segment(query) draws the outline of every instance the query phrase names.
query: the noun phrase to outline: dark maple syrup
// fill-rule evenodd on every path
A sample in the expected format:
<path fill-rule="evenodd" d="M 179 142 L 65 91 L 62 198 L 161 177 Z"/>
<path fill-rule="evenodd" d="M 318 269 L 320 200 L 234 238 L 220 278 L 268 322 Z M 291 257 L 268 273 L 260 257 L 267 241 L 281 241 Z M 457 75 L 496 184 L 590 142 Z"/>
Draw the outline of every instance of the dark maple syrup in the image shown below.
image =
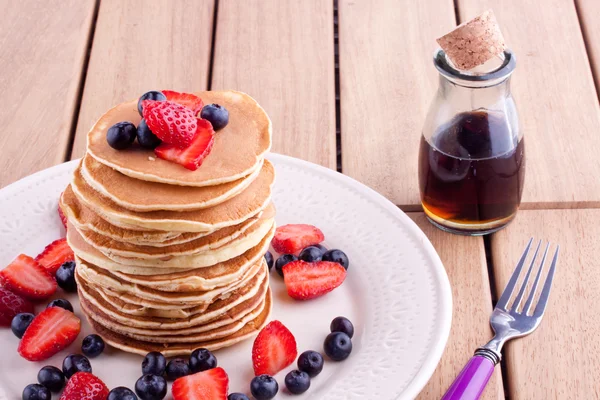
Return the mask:
<path fill-rule="evenodd" d="M 419 176 L 422 204 L 428 217 L 440 227 L 458 232 L 462 231 L 470 233 L 488 233 L 504 227 L 515 215 L 520 204 L 525 170 L 524 139 L 519 140 L 502 115 L 482 110 L 458 114 L 448 123 L 442 126 L 434 133 L 429 141 L 422 137 L 420 146 L 419 165 Z"/>

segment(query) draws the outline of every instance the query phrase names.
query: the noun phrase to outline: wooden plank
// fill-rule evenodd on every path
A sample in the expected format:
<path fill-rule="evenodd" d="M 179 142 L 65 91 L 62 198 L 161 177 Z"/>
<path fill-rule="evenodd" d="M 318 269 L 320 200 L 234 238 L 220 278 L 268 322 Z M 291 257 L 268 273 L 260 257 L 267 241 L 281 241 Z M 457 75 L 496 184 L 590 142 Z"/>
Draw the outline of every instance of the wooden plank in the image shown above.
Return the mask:
<path fill-rule="evenodd" d="M 0 125 L 2 129 L 0 136 L 0 146 L 3 155 L 0 159 L 0 187 L 44 168 L 63 162 L 69 145 L 73 116 L 78 101 L 80 83 L 95 7 L 95 0 L 56 0 L 48 1 L 24 0 L 20 1 L 0 0 L 0 78 L 0 91 L 4 99 L 0 113 Z"/>
<path fill-rule="evenodd" d="M 493 8 L 509 46 L 517 56 L 517 68 L 513 76 L 512 88 L 520 115 L 521 126 L 525 136 L 527 168 L 523 198 L 524 208 L 547 208 L 600 207 L 600 185 L 591 177 L 592 171 L 600 171 L 600 159 L 594 150 L 600 148 L 600 109 L 573 0 L 547 0 L 542 2 L 515 0 L 458 0 L 459 13 L 463 21 L 470 19 L 488 8 Z"/>
<path fill-rule="evenodd" d="M 100 7 L 77 129 L 72 158 L 81 157 L 85 151 L 86 135 L 93 124 L 100 116 L 115 104 L 138 97 L 148 90 L 171 89 L 181 91 L 194 91 L 205 90 L 207 86 L 211 47 L 214 0 L 182 0 L 178 1 L 162 0 L 102 0 Z"/>
<path fill-rule="evenodd" d="M 451 332 L 444 354 L 438 367 L 433 376 L 418 398 L 425 400 L 441 398 L 447 389 L 472 355 L 476 348 L 486 343 L 493 336 L 488 322 L 492 307 L 485 252 L 482 237 L 467 237 L 448 234 L 436 228 L 427 221 L 423 213 L 409 213 L 409 215 L 426 234 L 433 244 L 441 258 L 448 274 L 452 289 L 453 301 L 453 318 Z M 482 397 L 487 400 L 504 398 L 500 368 L 497 368 Z"/>
<path fill-rule="evenodd" d="M 333 2 L 329 0 L 284 1 L 276 0 L 220 0 L 219 5 L 212 82 L 212 89 L 235 89 L 249 93 L 265 108 L 273 122 L 273 151 L 305 159 L 332 168 L 336 168 L 334 56 L 333 19 Z"/>
<path fill-rule="evenodd" d="M 596 356 L 600 350 L 600 319 L 597 312 L 600 301 L 600 270 L 597 257 L 600 252 L 600 227 L 597 223 L 600 219 L 600 210 L 541 210 L 521 211 L 510 226 L 492 237 L 492 254 L 498 293 L 502 292 L 530 236 L 560 244 L 559 262 L 545 315 L 539 328 L 529 336 L 509 342 L 504 351 L 508 378 L 509 398 L 514 400 L 527 399 L 600 399 L 600 359 Z"/>
<path fill-rule="evenodd" d="M 600 2 L 596 0 L 576 0 L 575 3 L 578 8 L 581 27 L 583 32 L 587 47 L 588 55 L 596 83 L 597 94 L 600 96 Z"/>
<path fill-rule="evenodd" d="M 435 39 L 453 28 L 455 24 L 453 0 L 420 1 L 375 0 L 371 1 L 339 0 L 339 9 L 342 171 L 368 185 L 405 209 L 420 209 L 417 169 L 417 161 L 420 135 L 426 113 L 437 87 L 437 74 L 432 61 L 433 52 L 436 47 Z"/>

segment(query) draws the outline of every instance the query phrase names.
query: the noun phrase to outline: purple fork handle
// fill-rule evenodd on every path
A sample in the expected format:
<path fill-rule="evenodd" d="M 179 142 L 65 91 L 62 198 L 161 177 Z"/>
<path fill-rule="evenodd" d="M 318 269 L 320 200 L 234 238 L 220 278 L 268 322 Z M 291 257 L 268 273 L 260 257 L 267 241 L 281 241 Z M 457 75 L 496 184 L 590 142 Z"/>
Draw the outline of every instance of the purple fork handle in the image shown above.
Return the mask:
<path fill-rule="evenodd" d="M 470 359 L 443 397 L 442 400 L 475 400 L 479 399 L 487 384 L 493 372 L 495 365 L 489 358 L 477 355 Z"/>

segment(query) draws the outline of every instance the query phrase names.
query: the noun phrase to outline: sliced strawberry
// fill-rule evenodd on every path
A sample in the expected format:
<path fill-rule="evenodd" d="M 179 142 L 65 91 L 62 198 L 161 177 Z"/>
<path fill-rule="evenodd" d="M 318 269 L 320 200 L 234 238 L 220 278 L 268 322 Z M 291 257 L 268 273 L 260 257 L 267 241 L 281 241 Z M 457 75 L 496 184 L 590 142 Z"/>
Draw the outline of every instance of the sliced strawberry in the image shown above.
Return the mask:
<path fill-rule="evenodd" d="M 21 254 L 16 258 L 4 269 L 0 273 L 0 283 L 7 289 L 29 300 L 41 300 L 49 297 L 54 294 L 57 288 L 57 284 L 53 276 L 35 260 L 28 256 Z"/>
<path fill-rule="evenodd" d="M 79 318 L 73 313 L 60 307 L 51 307 L 45 309 L 35 317 L 25 332 L 18 348 L 19 354 L 24 358 L 30 361 L 39 361 L 44 360 L 64 349 L 74 341 L 80 332 L 81 322 Z"/>
<path fill-rule="evenodd" d="M 174 91 L 168 90 L 162 90 L 162 92 L 166 97 L 168 101 L 171 101 L 184 106 L 194 112 L 194 115 L 197 115 L 202 109 L 204 105 L 203 101 L 197 96 L 193 94 L 187 93 L 182 93 Z"/>
<path fill-rule="evenodd" d="M 172 394 L 174 400 L 226 400 L 228 391 L 229 379 L 227 374 L 222 368 L 218 367 L 201 372 L 176 379 L 172 386 Z"/>
<path fill-rule="evenodd" d="M 322 296 L 327 293 L 340 286 L 344 281 L 346 277 L 346 270 L 339 264 L 334 262 L 324 261 L 310 263 L 299 260 L 286 264 L 283 268 L 285 284 L 290 297 L 299 300 L 307 300 Z"/>
<path fill-rule="evenodd" d="M 35 259 L 43 267 L 53 276 L 62 264 L 68 261 L 74 261 L 74 254 L 72 250 L 69 246 L 65 238 L 62 238 L 54 241 L 47 246 L 45 248 Z"/>
<path fill-rule="evenodd" d="M 296 341 L 292 333 L 279 321 L 276 320 L 271 322 L 261 330 L 254 342 L 252 352 L 252 356 L 254 371 L 256 376 L 264 374 L 274 375 L 288 366 L 295 361 L 297 354 L 297 346 Z"/>
<path fill-rule="evenodd" d="M 66 230 L 67 226 L 67 219 L 59 205 L 57 209 L 58 211 L 59 216 L 63 225 Z"/>
<path fill-rule="evenodd" d="M 0 326 L 10 326 L 13 318 L 20 313 L 33 313 L 33 304 L 25 299 L 5 288 L 0 285 Z"/>
<path fill-rule="evenodd" d="M 201 119 L 197 119 L 197 128 L 196 135 L 189 147 L 182 149 L 174 145 L 163 143 L 155 149 L 155 153 L 159 158 L 177 163 L 190 170 L 196 170 L 202 163 L 204 159 L 211 151 L 214 141 L 214 131 L 211 124 L 207 120 Z"/>
<path fill-rule="evenodd" d="M 59 400 L 106 400 L 108 396 L 109 391 L 106 385 L 99 378 L 92 374 L 87 372 L 77 372 L 71 376 L 67 383 L 65 388 Z"/>
<path fill-rule="evenodd" d="M 324 240 L 324 235 L 322 231 L 315 226 L 304 224 L 289 224 L 281 226 L 276 229 L 275 235 L 272 241 L 273 248 L 280 254 L 298 254 L 303 249 L 308 246 L 319 244 Z"/>
<path fill-rule="evenodd" d="M 175 146 L 181 149 L 187 148 L 192 143 L 198 127 L 197 119 L 193 111 L 182 105 L 169 101 L 161 101 L 145 100 L 143 103 L 143 116 L 148 126 L 153 133 L 165 143 Z"/>

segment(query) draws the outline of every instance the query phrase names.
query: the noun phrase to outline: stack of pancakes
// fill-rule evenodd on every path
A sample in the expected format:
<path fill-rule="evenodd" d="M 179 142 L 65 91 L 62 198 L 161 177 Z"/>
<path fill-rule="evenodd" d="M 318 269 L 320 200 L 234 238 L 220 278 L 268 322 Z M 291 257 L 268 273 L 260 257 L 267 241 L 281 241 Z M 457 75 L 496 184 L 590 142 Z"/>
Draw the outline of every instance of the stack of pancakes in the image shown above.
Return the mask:
<path fill-rule="evenodd" d="M 237 92 L 202 92 L 197 94 L 206 104 L 217 103 L 228 109 L 230 123 L 215 134 L 214 148 L 197 171 L 190 171 L 177 164 L 156 158 L 152 152 L 135 145 L 125 150 L 115 150 L 106 143 L 106 130 L 116 122 L 129 121 L 137 125 L 141 118 L 137 110 L 137 100 L 122 104 L 108 111 L 96 124 L 88 135 L 87 152 L 74 174 L 72 181 L 61 197 L 60 206 L 68 220 L 67 239 L 76 256 L 76 277 L 81 308 L 94 328 L 109 344 L 126 351 L 142 354 L 152 351 L 160 351 L 167 356 L 188 354 L 200 346 L 212 350 L 233 344 L 250 336 L 264 326 L 271 310 L 268 269 L 263 257 L 274 233 L 275 210 L 271 202 L 271 189 L 274 178 L 273 166 L 264 157 L 271 145 L 271 122 L 264 111 L 250 96 Z"/>

